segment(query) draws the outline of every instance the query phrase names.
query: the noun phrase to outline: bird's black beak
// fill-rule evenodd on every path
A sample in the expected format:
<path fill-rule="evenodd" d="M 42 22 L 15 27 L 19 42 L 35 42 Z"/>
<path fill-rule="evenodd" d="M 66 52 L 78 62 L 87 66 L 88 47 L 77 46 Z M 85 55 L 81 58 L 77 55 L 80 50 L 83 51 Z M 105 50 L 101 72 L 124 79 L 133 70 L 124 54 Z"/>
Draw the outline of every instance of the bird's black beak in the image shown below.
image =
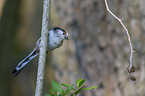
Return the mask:
<path fill-rule="evenodd" d="M 69 38 L 67 37 L 64 38 L 67 40 L 69 40 Z"/>

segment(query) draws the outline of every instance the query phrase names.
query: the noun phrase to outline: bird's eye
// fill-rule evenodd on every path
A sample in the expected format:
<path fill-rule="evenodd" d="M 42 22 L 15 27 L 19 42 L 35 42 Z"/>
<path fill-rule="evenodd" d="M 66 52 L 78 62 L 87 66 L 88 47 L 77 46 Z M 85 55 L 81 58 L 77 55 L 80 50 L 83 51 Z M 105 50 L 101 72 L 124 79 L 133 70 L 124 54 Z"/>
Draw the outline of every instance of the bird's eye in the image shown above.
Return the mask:
<path fill-rule="evenodd" d="M 63 31 L 63 35 L 66 35 L 65 31 L 64 33 Z"/>

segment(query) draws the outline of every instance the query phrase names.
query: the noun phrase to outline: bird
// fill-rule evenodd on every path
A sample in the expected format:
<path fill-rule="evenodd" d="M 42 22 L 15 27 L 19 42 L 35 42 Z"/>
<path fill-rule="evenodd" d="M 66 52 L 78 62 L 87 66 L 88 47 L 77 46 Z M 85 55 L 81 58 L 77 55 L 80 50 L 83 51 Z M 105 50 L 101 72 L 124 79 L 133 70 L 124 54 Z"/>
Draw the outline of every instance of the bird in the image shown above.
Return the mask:
<path fill-rule="evenodd" d="M 48 31 L 48 39 L 47 46 L 47 50 L 46 54 L 47 53 L 55 49 L 60 47 L 61 46 L 62 46 L 64 40 L 68 40 L 68 33 L 63 29 L 59 27 L 55 27 L 51 29 Z M 38 55 L 39 55 L 40 47 L 41 38 L 40 37 L 36 43 L 36 45 L 33 51 L 25 58 L 21 61 L 13 71 L 12 74 L 13 76 L 17 76 L 26 65 L 34 58 Z"/>

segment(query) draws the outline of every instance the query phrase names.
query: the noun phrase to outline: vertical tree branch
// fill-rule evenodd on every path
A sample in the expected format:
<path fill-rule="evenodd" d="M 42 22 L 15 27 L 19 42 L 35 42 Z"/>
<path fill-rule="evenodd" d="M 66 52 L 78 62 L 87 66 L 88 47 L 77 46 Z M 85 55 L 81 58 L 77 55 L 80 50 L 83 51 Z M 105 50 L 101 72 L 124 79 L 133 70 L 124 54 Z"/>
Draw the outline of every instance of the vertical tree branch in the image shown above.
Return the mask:
<path fill-rule="evenodd" d="M 51 0 L 44 0 L 43 9 L 42 25 L 41 34 L 40 50 L 39 59 L 38 67 L 37 78 L 36 87 L 35 96 L 42 96 L 43 84 L 44 74 L 46 59 L 46 54 L 47 42 L 49 27 L 48 29 L 49 23 L 50 8 L 50 6 Z"/>
<path fill-rule="evenodd" d="M 130 36 L 128 30 L 124 24 L 123 23 L 121 19 L 119 18 L 109 9 L 108 5 L 107 0 L 105 0 L 105 3 L 107 11 L 116 19 L 118 20 L 125 30 L 128 37 L 128 39 L 130 46 L 130 51 L 131 49 L 130 56 L 130 60 L 129 58 L 130 62 L 130 66 L 129 71 L 132 67 L 132 54 L 134 51 L 133 50 L 131 41 Z"/>

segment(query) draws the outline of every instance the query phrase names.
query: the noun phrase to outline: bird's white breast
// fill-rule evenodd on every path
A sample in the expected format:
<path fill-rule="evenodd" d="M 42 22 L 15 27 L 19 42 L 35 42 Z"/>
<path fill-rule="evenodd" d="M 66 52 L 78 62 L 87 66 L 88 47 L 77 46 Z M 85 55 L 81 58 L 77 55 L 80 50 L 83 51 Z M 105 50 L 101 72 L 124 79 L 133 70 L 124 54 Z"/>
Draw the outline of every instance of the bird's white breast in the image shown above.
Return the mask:
<path fill-rule="evenodd" d="M 54 33 L 50 33 L 49 36 L 47 48 L 47 51 L 50 51 L 55 49 L 56 48 L 60 47 L 63 43 L 57 36 L 56 38 Z"/>

